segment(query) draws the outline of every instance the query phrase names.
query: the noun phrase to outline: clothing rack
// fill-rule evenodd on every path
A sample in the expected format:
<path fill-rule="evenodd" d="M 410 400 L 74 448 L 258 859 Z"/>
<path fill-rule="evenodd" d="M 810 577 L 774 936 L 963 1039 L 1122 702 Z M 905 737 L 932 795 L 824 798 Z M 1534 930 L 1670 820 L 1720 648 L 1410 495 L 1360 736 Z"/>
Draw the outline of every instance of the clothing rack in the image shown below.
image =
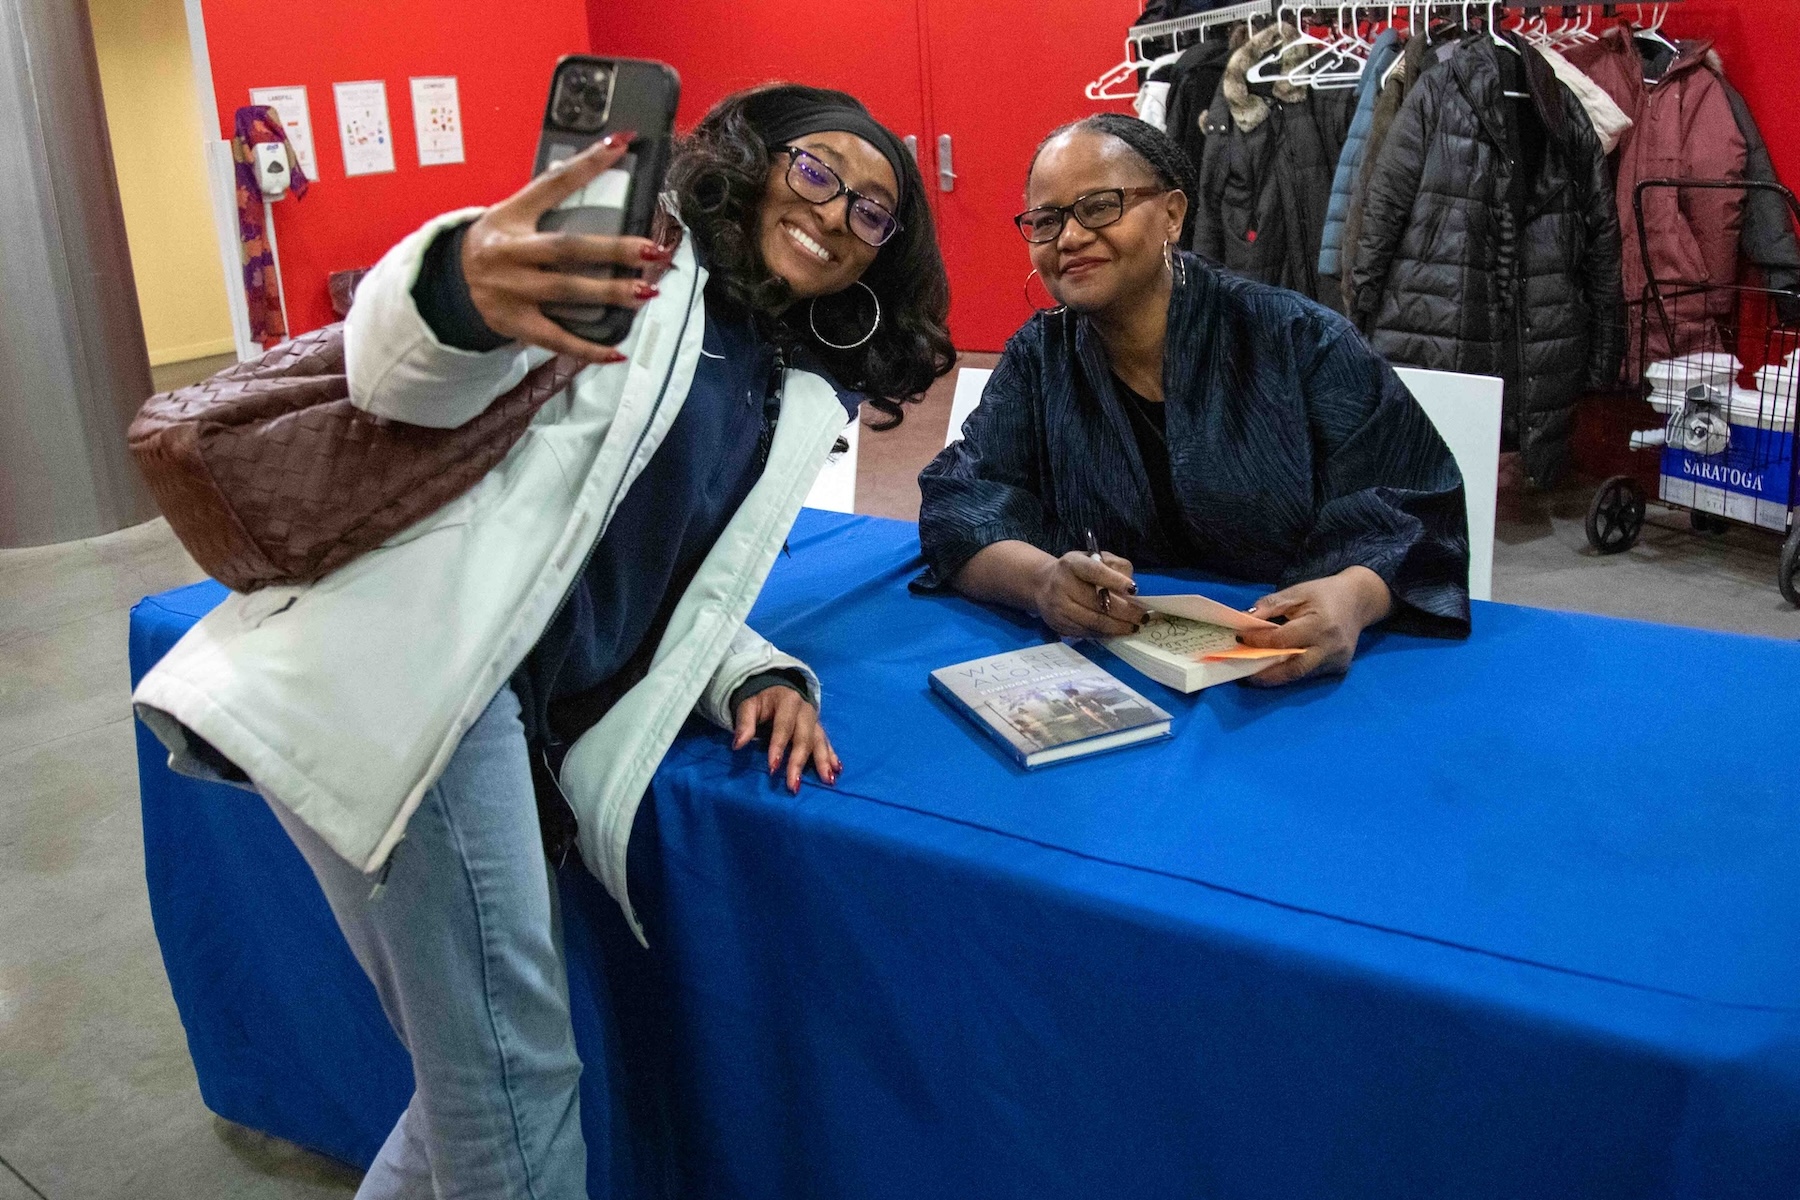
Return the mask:
<path fill-rule="evenodd" d="M 1272 16 L 1274 9 L 1273 0 L 1249 0 L 1245 2 L 1203 12 L 1133 27 L 1128 31 L 1125 41 L 1125 59 L 1085 86 L 1084 92 L 1088 100 L 1131 100 L 1137 95 L 1137 72 L 1149 69 L 1153 62 L 1143 52 L 1144 43 L 1160 39 L 1177 39 L 1181 34 L 1203 33 L 1210 28 L 1248 22 L 1255 18 Z"/>

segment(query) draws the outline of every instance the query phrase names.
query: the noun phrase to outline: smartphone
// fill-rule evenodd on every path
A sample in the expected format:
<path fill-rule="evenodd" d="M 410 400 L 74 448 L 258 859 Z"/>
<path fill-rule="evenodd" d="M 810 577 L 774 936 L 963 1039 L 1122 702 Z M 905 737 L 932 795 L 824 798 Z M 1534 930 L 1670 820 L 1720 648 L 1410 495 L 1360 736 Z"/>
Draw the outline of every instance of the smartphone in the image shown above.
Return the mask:
<path fill-rule="evenodd" d="M 671 157 L 680 78 L 672 67 L 659 62 L 572 55 L 560 59 L 553 74 L 533 175 L 578 153 L 614 131 L 629 130 L 636 134 L 624 159 L 540 219 L 539 230 L 618 236 L 651 236 L 664 176 Z M 568 331 L 597 344 L 612 345 L 626 337 L 636 311 L 607 305 L 544 305 L 545 314 Z M 582 272 L 598 278 L 634 277 L 638 271 L 623 267 L 593 267 Z"/>

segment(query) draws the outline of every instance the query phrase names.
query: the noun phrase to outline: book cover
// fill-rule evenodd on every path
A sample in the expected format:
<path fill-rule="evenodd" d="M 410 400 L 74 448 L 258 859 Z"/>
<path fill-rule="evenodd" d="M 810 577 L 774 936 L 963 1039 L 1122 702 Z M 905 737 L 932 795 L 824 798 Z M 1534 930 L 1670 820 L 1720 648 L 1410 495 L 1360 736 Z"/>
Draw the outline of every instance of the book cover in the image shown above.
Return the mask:
<path fill-rule="evenodd" d="M 932 686 L 1009 748 L 1023 765 L 1030 767 L 1168 735 L 1170 715 L 1073 649 L 1059 642 L 943 667 L 930 673 Z"/>

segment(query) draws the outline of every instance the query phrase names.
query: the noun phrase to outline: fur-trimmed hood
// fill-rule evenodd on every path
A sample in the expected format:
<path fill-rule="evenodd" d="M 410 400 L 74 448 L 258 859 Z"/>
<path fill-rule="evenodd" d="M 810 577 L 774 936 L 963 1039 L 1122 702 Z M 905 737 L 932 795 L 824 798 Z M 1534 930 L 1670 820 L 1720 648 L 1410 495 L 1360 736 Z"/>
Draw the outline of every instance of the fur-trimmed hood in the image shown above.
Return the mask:
<path fill-rule="evenodd" d="M 1227 106 L 1231 119 L 1241 132 L 1251 132 L 1263 123 L 1271 110 L 1268 100 L 1252 91 L 1248 76 L 1250 69 L 1279 45 L 1293 41 L 1299 36 L 1295 27 L 1285 23 L 1271 26 L 1247 38 L 1241 28 L 1233 34 L 1234 50 L 1228 62 L 1221 84 L 1221 96 Z M 1308 88 L 1277 82 L 1273 88 L 1274 98 L 1284 103 L 1296 103 L 1308 97 Z M 1298 65 L 1311 51 L 1310 44 L 1283 55 L 1282 66 L 1286 68 Z"/>

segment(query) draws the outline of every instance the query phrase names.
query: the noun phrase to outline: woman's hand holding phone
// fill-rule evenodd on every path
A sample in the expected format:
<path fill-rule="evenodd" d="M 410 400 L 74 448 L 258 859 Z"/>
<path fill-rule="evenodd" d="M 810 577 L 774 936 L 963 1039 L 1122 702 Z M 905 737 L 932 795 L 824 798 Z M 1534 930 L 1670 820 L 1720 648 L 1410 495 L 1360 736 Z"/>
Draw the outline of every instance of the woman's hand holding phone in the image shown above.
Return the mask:
<path fill-rule="evenodd" d="M 626 155 L 633 135 L 621 131 L 549 169 L 511 197 L 491 208 L 470 227 L 463 240 L 461 264 L 472 302 L 488 326 L 497 334 L 596 364 L 624 361 L 617 351 L 580 338 L 553 322 L 540 309 L 545 304 L 608 305 L 636 310 L 658 293 L 652 280 L 668 264 L 671 254 L 648 239 L 538 231 L 539 219 L 617 163 Z M 646 277 L 606 279 L 575 273 L 596 266 L 618 266 L 649 273 Z"/>

